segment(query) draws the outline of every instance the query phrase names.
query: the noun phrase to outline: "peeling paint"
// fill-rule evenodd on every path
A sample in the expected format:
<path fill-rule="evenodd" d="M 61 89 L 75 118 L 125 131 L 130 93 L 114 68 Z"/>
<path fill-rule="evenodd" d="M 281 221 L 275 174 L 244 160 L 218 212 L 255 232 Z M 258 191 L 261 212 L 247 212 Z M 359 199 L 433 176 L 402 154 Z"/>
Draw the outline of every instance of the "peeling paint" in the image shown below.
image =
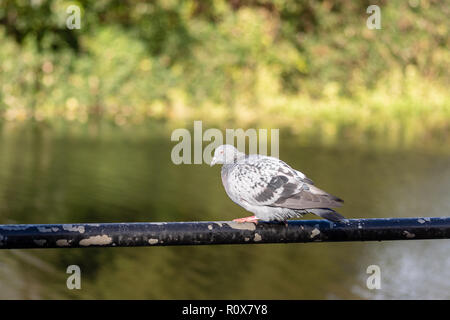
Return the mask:
<path fill-rule="evenodd" d="M 10 231 L 21 230 L 25 230 L 29 228 L 29 226 L 23 225 L 2 225 L 1 227 L 0 225 L 0 229 Z"/>
<path fill-rule="evenodd" d="M 246 242 L 247 242 L 251 239 L 249 237 L 245 237 L 244 240 Z"/>
<path fill-rule="evenodd" d="M 411 233 L 405 230 L 404 232 L 403 230 L 403 234 L 408 238 L 414 238 L 415 236 L 415 234 L 413 233 Z"/>
<path fill-rule="evenodd" d="M 160 241 L 158 239 L 152 238 L 148 240 L 148 243 L 152 245 L 156 244 Z"/>
<path fill-rule="evenodd" d="M 314 228 L 311 233 L 311 236 L 309 237 L 313 238 L 319 234 L 320 234 L 320 230 L 316 228 Z"/>
<path fill-rule="evenodd" d="M 255 232 L 254 241 L 257 242 L 258 242 L 262 240 L 262 238 L 260 234 L 256 233 Z"/>
<path fill-rule="evenodd" d="M 418 219 L 418 222 L 422 224 L 426 222 L 430 222 L 432 220 L 429 218 L 422 218 Z"/>
<path fill-rule="evenodd" d="M 64 224 L 66 225 L 62 225 L 62 228 L 67 231 L 69 231 L 83 233 L 85 232 L 85 227 L 83 226 L 74 226 L 71 224 Z"/>
<path fill-rule="evenodd" d="M 211 230 L 213 229 L 213 226 L 212 225 L 208 225 L 208 229 Z"/>
<path fill-rule="evenodd" d="M 111 243 L 112 242 L 112 238 L 106 235 L 99 235 L 97 236 L 92 236 L 86 239 L 82 239 L 79 243 L 79 245 L 83 246 L 98 245 L 107 245 Z"/>
<path fill-rule="evenodd" d="M 50 232 L 55 232 L 59 231 L 59 228 L 55 227 L 37 227 L 37 229 L 41 232 L 45 233 Z"/>
<path fill-rule="evenodd" d="M 33 240 L 33 241 L 36 245 L 41 246 L 46 245 L 44 244 L 48 241 L 44 239 L 35 240 L 37 239 Z"/>
<path fill-rule="evenodd" d="M 69 246 L 70 244 L 68 240 L 64 239 L 60 239 L 56 241 L 56 245 L 60 247 L 62 247 Z"/>
<path fill-rule="evenodd" d="M 231 228 L 241 230 L 246 230 L 253 231 L 256 229 L 256 225 L 254 223 L 248 222 L 241 223 L 239 222 L 229 222 L 227 223 Z"/>

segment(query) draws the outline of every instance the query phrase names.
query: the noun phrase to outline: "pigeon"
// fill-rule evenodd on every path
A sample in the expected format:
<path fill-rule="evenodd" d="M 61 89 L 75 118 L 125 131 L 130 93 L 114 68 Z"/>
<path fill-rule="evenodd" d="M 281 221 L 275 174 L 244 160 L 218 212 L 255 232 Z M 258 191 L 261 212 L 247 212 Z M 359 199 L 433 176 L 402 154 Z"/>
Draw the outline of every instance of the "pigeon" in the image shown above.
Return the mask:
<path fill-rule="evenodd" d="M 295 217 L 301 217 L 307 213 L 311 213 L 334 222 L 345 222 L 345 218 L 331 208 L 342 206 L 343 200 L 324 191 L 315 186 L 313 181 L 307 177 L 301 172 L 294 169 L 284 162 L 274 157 L 256 154 L 247 155 L 237 150 L 234 146 L 226 144 L 216 148 L 210 165 L 223 164 L 221 171 L 222 182 L 226 192 L 231 200 L 253 214 L 253 216 L 232 220 L 238 222 L 252 222 L 256 223 L 260 220 L 265 221 L 283 221 Z"/>

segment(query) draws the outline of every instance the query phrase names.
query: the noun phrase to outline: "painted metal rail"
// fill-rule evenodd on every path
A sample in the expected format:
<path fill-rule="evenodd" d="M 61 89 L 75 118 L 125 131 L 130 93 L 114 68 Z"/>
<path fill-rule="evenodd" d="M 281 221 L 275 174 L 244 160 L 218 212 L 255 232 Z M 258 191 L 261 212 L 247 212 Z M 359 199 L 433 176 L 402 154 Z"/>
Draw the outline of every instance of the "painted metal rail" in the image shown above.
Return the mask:
<path fill-rule="evenodd" d="M 228 221 L 198 222 L 127 223 L 46 224 L 0 225 L 0 249 L 37 248 L 65 248 L 110 247 L 158 246 L 185 245 L 246 244 L 312 242 L 369 241 L 431 239 L 450 239 L 450 217 L 439 217 L 429 218 L 418 218 L 357 219 L 350 219 L 343 223 L 333 223 L 326 220 L 297 220 L 284 223 L 275 222 L 245 223 L 240 223 Z"/>

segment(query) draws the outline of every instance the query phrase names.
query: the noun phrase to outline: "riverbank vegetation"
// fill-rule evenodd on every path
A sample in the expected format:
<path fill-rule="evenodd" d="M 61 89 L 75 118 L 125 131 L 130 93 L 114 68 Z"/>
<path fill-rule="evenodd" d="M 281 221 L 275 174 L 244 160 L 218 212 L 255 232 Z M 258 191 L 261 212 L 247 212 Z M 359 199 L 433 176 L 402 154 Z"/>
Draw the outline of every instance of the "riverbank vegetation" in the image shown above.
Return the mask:
<path fill-rule="evenodd" d="M 268 127 L 286 128 L 302 137 L 318 136 L 331 144 L 341 139 L 362 141 L 370 136 L 391 145 L 435 142 L 448 144 L 450 133 L 450 79 L 449 22 L 450 4 L 432 0 L 380 1 L 381 29 L 369 30 L 366 25 L 368 2 L 324 1 L 195 1 L 98 1 L 90 2 L 38 1 L 31 4 L 22 1 L 6 0 L 0 9 L 0 122 L 34 121 L 51 125 L 57 121 L 82 124 L 94 121 L 107 122 L 119 127 L 141 126 L 150 121 L 164 122 L 168 127 L 191 126 L 193 120 L 202 120 L 209 126 L 224 127 Z M 81 30 L 70 30 L 66 28 L 67 8 L 71 3 L 81 7 Z"/>

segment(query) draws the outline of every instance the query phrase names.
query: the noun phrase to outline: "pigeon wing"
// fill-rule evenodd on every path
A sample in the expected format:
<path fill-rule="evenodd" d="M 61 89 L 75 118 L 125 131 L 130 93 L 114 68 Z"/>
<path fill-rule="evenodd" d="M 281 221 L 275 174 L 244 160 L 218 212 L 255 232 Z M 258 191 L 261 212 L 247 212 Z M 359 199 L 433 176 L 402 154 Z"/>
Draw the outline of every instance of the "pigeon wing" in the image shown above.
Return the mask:
<path fill-rule="evenodd" d="M 323 208 L 338 207 L 342 206 L 342 200 L 327 193 L 308 182 L 313 182 L 300 172 L 293 169 L 281 160 L 270 157 L 255 157 L 249 159 L 235 167 L 230 177 L 233 193 L 242 200 L 252 205 L 281 207 L 293 209 Z"/>
<path fill-rule="evenodd" d="M 271 205 L 277 207 L 281 207 L 295 209 L 301 209 L 324 208 L 333 208 L 342 206 L 343 200 L 339 198 L 327 193 L 320 189 L 312 185 L 304 183 L 301 191 L 291 194 L 282 195 Z"/>

